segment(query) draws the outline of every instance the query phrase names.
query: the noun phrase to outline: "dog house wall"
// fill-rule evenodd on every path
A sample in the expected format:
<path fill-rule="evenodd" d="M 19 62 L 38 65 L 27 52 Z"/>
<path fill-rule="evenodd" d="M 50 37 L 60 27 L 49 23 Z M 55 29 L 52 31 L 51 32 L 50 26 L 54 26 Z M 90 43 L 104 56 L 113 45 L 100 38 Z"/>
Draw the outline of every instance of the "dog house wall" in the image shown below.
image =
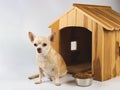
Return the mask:
<path fill-rule="evenodd" d="M 94 75 L 94 79 L 97 80 L 102 81 L 110 79 L 117 76 L 120 76 L 120 14 L 114 11 L 111 7 L 107 6 L 91 5 L 74 4 L 72 9 L 67 12 L 62 16 L 59 18 L 49 26 L 51 29 L 52 34 L 54 31 L 55 35 L 55 39 L 53 43 L 52 44 L 56 51 L 60 52 L 60 30 L 62 30 L 62 28 L 67 27 L 73 26 L 82 27 L 86 28 L 86 30 L 90 30 L 92 33 L 92 72 Z"/>

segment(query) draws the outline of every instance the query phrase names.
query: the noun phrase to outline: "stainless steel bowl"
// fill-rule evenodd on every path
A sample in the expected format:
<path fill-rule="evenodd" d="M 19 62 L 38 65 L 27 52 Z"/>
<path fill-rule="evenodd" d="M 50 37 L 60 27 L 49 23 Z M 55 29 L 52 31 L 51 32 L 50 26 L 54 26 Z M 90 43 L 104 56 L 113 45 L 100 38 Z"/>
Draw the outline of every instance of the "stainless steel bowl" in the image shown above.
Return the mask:
<path fill-rule="evenodd" d="M 75 77 L 76 84 L 79 86 L 86 87 L 91 85 L 93 80 L 93 75 L 89 73 L 77 73 L 77 75 L 76 73 L 74 77 Z"/>
<path fill-rule="evenodd" d="M 91 85 L 92 84 L 92 80 L 94 79 L 90 78 L 86 79 L 75 78 L 76 84 L 79 86 L 86 87 Z"/>

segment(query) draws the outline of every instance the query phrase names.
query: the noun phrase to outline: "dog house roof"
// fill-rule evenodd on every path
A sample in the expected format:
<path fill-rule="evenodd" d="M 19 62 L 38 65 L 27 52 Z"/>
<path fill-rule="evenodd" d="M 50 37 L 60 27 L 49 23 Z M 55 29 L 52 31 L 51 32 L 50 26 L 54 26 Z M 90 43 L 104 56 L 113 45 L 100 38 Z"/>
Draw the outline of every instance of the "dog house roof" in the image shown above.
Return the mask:
<path fill-rule="evenodd" d="M 112 9 L 110 6 L 104 6 L 96 5 L 92 5 L 78 4 L 73 4 L 73 9 L 77 9 L 78 12 L 81 12 L 89 18 L 99 24 L 103 27 L 108 30 L 120 30 L 120 13 L 117 12 L 113 10 Z M 48 27 L 50 27 L 57 21 L 61 19 L 61 17 L 59 18 Z"/>

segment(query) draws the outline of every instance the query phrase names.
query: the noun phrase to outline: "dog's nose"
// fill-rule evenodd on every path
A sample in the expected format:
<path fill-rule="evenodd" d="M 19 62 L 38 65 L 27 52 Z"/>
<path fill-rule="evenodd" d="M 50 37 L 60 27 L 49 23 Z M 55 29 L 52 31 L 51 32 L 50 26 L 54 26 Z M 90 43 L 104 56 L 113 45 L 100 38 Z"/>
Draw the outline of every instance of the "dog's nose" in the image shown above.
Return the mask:
<path fill-rule="evenodd" d="M 37 48 L 38 53 L 41 53 L 42 52 L 41 48 Z"/>

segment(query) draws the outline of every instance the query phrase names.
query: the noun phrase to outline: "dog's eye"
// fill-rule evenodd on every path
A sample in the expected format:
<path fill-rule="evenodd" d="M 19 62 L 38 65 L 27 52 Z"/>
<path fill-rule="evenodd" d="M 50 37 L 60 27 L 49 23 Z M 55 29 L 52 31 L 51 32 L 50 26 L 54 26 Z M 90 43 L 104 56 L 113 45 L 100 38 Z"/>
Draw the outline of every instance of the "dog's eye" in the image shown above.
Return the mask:
<path fill-rule="evenodd" d="M 36 47 L 37 45 L 35 42 L 34 46 Z"/>
<path fill-rule="evenodd" d="M 45 44 L 44 42 L 42 46 L 44 47 L 47 46 L 46 42 Z"/>

